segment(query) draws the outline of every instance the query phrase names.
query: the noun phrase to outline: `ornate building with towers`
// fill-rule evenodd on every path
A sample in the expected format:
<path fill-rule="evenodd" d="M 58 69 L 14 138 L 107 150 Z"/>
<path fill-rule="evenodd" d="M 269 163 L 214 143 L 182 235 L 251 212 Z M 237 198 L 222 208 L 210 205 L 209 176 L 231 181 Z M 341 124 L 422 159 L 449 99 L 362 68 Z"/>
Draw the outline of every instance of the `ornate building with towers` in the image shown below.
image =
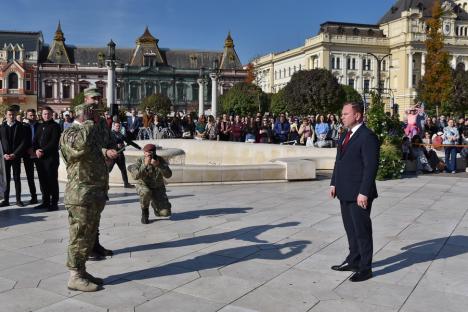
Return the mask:
<path fill-rule="evenodd" d="M 172 101 L 174 111 L 200 111 L 211 113 L 216 112 L 217 97 L 222 94 L 236 83 L 245 80 L 247 73 L 243 68 L 235 50 L 233 40 L 230 34 L 225 38 L 224 51 L 175 50 L 158 47 L 159 40 L 152 35 L 147 26 L 142 35 L 137 38 L 134 48 L 121 48 L 117 46 L 115 50 L 117 67 L 115 71 L 116 77 L 116 104 L 121 106 L 130 107 L 138 105 L 144 97 L 157 93 L 167 95 Z M 39 84 L 38 105 L 50 105 L 58 110 L 62 110 L 70 106 L 72 99 L 83 90 L 90 86 L 97 86 L 105 96 L 107 85 L 107 70 L 106 65 L 107 47 L 79 47 L 66 44 L 64 34 L 59 22 L 53 41 L 50 46 L 45 46 L 42 54 L 46 57 L 40 61 L 38 69 Z"/>
<path fill-rule="evenodd" d="M 320 29 L 317 35 L 306 39 L 304 45 L 284 52 L 272 53 L 259 57 L 253 62 L 259 86 L 266 92 L 277 92 L 287 84 L 294 72 L 304 69 L 324 68 L 330 70 L 340 83 L 351 86 L 364 95 L 372 89 L 377 89 L 379 85 L 385 96 L 389 108 L 397 103 L 401 113 L 415 102 L 417 85 L 425 73 L 425 63 L 427 52 L 425 47 L 427 19 L 431 17 L 434 0 L 398 0 L 381 18 L 378 23 L 373 25 L 339 22 L 326 22 L 320 25 Z M 452 67 L 463 66 L 468 69 L 468 0 L 441 0 L 444 13 L 442 24 L 446 50 L 450 53 Z"/>

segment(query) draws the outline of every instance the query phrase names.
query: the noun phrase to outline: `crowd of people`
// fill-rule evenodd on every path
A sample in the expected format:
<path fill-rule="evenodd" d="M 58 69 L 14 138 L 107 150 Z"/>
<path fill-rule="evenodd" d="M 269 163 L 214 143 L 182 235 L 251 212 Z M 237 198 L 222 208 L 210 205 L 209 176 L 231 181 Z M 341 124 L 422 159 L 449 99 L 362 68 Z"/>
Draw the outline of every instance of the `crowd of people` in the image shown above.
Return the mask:
<path fill-rule="evenodd" d="M 438 118 L 429 116 L 425 113 L 424 106 L 420 104 L 416 104 L 415 106 L 406 111 L 406 119 L 404 123 L 404 131 L 405 135 L 402 144 L 402 151 L 404 160 L 416 160 L 417 172 L 427 172 L 427 173 L 444 171 L 452 173 L 456 173 L 457 167 L 457 154 L 466 161 L 468 157 L 468 120 L 463 116 L 458 117 L 441 115 Z M 443 162 L 438 156 L 437 151 L 444 151 L 445 157 Z"/>

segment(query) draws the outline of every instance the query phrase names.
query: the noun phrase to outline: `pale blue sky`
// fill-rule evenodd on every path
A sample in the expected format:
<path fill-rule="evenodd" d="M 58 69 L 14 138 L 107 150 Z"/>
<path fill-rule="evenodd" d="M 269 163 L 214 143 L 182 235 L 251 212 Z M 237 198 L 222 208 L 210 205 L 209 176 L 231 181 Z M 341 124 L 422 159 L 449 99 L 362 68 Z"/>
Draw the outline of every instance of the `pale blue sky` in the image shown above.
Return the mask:
<path fill-rule="evenodd" d="M 51 0 L 18 0 L 2 3 L 2 18 L 0 22 L 0 30 L 42 31 L 46 42 L 50 44 L 59 19 L 66 38 L 66 43 L 81 46 L 105 46 L 111 37 L 119 47 L 134 47 L 135 41 L 147 25 L 154 36 L 159 38 L 159 47 L 177 49 L 222 50 L 227 31 L 231 31 L 241 62 L 245 64 L 251 59 L 256 56 L 293 48 L 303 44 L 306 38 L 316 35 L 320 24 L 326 21 L 336 21 L 360 23 L 376 23 L 397 0 L 217 0 Z"/>

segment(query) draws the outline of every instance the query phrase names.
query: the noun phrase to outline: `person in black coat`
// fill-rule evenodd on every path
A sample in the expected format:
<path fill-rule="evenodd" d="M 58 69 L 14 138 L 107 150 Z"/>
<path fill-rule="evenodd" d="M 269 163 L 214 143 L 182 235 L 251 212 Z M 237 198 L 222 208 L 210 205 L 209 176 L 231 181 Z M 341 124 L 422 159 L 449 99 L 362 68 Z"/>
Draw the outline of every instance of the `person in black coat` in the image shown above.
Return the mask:
<path fill-rule="evenodd" d="M 128 182 L 128 177 L 127 172 L 124 152 L 125 142 L 127 139 L 124 134 L 121 133 L 121 125 L 119 121 L 113 123 L 111 134 L 114 141 L 117 146 L 117 148 L 120 152 L 118 153 L 118 157 L 110 163 L 109 168 L 109 174 L 116 163 L 121 172 L 125 188 L 134 188 L 134 186 Z"/>
<path fill-rule="evenodd" d="M 345 103 L 342 110 L 342 124 L 348 129 L 341 137 L 338 142 L 337 155 L 330 186 L 330 196 L 339 198 L 343 221 L 349 244 L 349 253 L 343 264 L 331 266 L 334 271 L 354 271 L 355 273 L 350 277 L 350 281 L 355 282 L 363 281 L 373 277 L 371 268 L 373 251 L 372 226 L 370 217 L 372 202 L 378 195 L 375 180 L 378 168 L 380 145 L 378 138 L 363 122 L 363 105 L 355 103 Z"/>
<path fill-rule="evenodd" d="M 6 187 L 4 194 L 4 200 L 0 203 L 0 207 L 9 206 L 10 183 L 11 179 L 11 168 L 13 168 L 13 177 L 15 185 L 16 195 L 16 204 L 21 207 L 25 206 L 21 200 L 21 183 L 20 179 L 21 167 L 21 158 L 23 155 L 26 145 L 27 140 L 26 135 L 26 129 L 23 124 L 16 121 L 16 115 L 19 108 L 17 105 L 12 105 L 7 110 L 5 116 L 5 120 L 0 127 L 0 138 L 3 150 L 5 163 Z"/>
<path fill-rule="evenodd" d="M 23 124 L 27 130 L 25 132 L 27 137 L 26 142 L 27 146 L 26 146 L 22 157 L 28 184 L 31 197 L 29 204 L 37 204 L 37 197 L 35 181 L 34 173 L 34 169 L 37 159 L 32 147 L 33 140 L 38 128 L 39 124 L 37 121 L 36 110 L 34 109 L 28 109 L 26 112 L 26 117 L 27 121 Z"/>
<path fill-rule="evenodd" d="M 42 111 L 42 118 L 43 122 L 39 125 L 38 129 L 33 141 L 33 148 L 37 158 L 37 170 L 42 192 L 42 203 L 34 208 L 38 209 L 48 209 L 49 211 L 58 210 L 59 191 L 58 178 L 59 156 L 59 141 L 61 132 L 60 125 L 55 122 L 52 118 L 53 112 L 50 107 L 45 107 Z"/>

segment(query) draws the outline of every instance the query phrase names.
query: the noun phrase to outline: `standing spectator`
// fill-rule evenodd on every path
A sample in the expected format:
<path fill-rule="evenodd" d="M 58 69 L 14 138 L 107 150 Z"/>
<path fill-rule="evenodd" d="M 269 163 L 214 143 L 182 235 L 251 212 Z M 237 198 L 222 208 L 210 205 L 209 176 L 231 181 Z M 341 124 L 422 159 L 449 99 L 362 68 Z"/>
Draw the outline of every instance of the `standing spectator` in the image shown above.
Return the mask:
<path fill-rule="evenodd" d="M 37 204 L 37 196 L 35 183 L 34 170 L 37 158 L 33 150 L 33 141 L 39 125 L 37 121 L 36 109 L 28 109 L 26 112 L 26 122 L 23 124 L 26 128 L 25 135 L 26 133 L 26 138 L 27 146 L 25 147 L 25 151 L 22 157 L 28 184 L 31 197 L 29 204 Z"/>
<path fill-rule="evenodd" d="M 245 142 L 253 143 L 256 142 L 258 131 L 256 126 L 255 119 L 251 118 L 248 118 L 248 122 L 246 127 L 245 130 Z"/>
<path fill-rule="evenodd" d="M 125 151 L 125 139 L 126 141 L 125 135 L 121 133 L 121 126 L 120 122 L 114 122 L 113 127 L 111 133 L 115 143 L 117 147 L 118 155 L 116 159 L 110 161 L 109 170 L 109 174 L 116 163 L 121 172 L 123 183 L 124 181 L 124 188 L 133 188 L 134 186 L 128 182 L 128 178 L 125 160 L 124 149 Z"/>
<path fill-rule="evenodd" d="M 107 127 L 110 129 L 112 129 L 113 119 L 111 115 L 110 117 L 110 113 L 107 111 L 105 111 L 104 114 L 104 118 L 106 122 Z M 62 127 L 62 131 L 64 130 Z"/>
<path fill-rule="evenodd" d="M 465 119 L 462 117 L 460 117 L 458 121 L 457 126 L 458 131 L 460 138 L 459 136 L 459 140 L 458 144 L 462 145 L 463 143 L 463 139 L 462 135 L 464 132 L 466 126 L 465 125 Z"/>
<path fill-rule="evenodd" d="M 196 122 L 195 130 L 196 134 L 196 138 L 200 139 L 204 139 L 205 138 L 206 124 L 206 119 L 205 115 L 200 115 L 200 116 L 197 123 Z"/>
<path fill-rule="evenodd" d="M 16 204 L 21 207 L 25 206 L 21 200 L 21 182 L 20 178 L 21 168 L 21 158 L 27 145 L 26 128 L 16 120 L 16 115 L 19 108 L 17 105 L 13 105 L 7 108 L 5 116 L 5 120 L 0 128 L 0 138 L 3 150 L 5 163 L 6 187 L 4 194 L 4 200 L 0 203 L 0 207 L 9 206 L 10 183 L 11 179 L 11 168 L 13 168 L 13 176 L 16 193 Z"/>
<path fill-rule="evenodd" d="M 329 131 L 327 137 L 333 141 L 333 145 L 334 147 L 339 139 L 339 129 L 341 125 L 340 124 L 337 120 L 336 116 L 334 114 L 330 114 L 328 123 L 329 125 Z"/>
<path fill-rule="evenodd" d="M 281 113 L 279 119 L 274 125 L 274 132 L 275 138 L 278 143 L 282 143 L 286 141 L 287 141 L 289 132 L 290 130 L 290 125 L 287 121 L 284 113 Z"/>
<path fill-rule="evenodd" d="M 299 128 L 298 124 L 298 120 L 291 116 L 289 121 L 290 125 L 290 132 L 288 137 L 289 141 L 294 141 L 296 144 L 299 143 L 299 138 L 300 136 L 298 132 Z"/>
<path fill-rule="evenodd" d="M 211 115 L 209 116 L 208 117 L 208 122 L 206 125 L 205 138 L 209 140 L 217 140 L 219 139 L 218 134 L 217 125 L 216 125 L 214 117 Z"/>
<path fill-rule="evenodd" d="M 267 117 L 264 117 L 261 125 L 259 128 L 258 135 L 259 139 L 259 143 L 272 143 L 272 131 L 271 126 L 268 122 L 268 121 Z"/>
<path fill-rule="evenodd" d="M 195 133 L 195 124 L 192 119 L 192 116 L 189 114 L 183 118 L 182 126 L 183 128 L 182 138 L 192 139 Z"/>
<path fill-rule="evenodd" d="M 460 136 L 457 128 L 455 126 L 454 121 L 451 117 L 448 121 L 448 125 L 443 129 L 443 137 L 442 135 L 444 145 L 456 145 L 458 141 Z M 445 146 L 445 161 L 447 168 L 447 172 L 456 173 L 456 160 L 457 148 L 454 146 Z"/>
<path fill-rule="evenodd" d="M 328 124 L 325 119 L 324 115 L 319 115 L 317 119 L 319 119 L 318 120 L 315 127 L 315 133 L 317 137 L 318 147 L 323 146 L 325 141 L 327 137 L 328 131 L 329 133 L 330 128 Z"/>
<path fill-rule="evenodd" d="M 73 120 L 72 120 L 70 115 L 69 112 L 65 112 L 64 115 L 64 119 L 62 123 L 61 124 L 62 127 L 61 128 L 62 131 L 68 128 L 73 124 Z M 107 123 L 107 120 L 106 121 Z"/>
<path fill-rule="evenodd" d="M 438 131 L 442 131 L 443 133 L 443 130 L 448 124 L 445 116 L 443 115 L 442 114 L 439 118 L 438 122 L 437 120 Z"/>
<path fill-rule="evenodd" d="M 222 119 L 219 123 L 218 125 L 218 129 L 219 137 L 221 141 L 229 141 L 231 133 L 231 124 L 228 118 L 227 114 L 223 114 Z"/>
<path fill-rule="evenodd" d="M 436 124 L 434 122 L 432 118 L 427 118 L 426 121 L 425 127 L 425 131 L 428 131 L 430 133 L 431 137 L 438 132 L 438 128 Z"/>
<path fill-rule="evenodd" d="M 239 115 L 236 115 L 234 121 L 231 125 L 231 140 L 235 142 L 241 142 L 241 138 L 242 138 L 245 126 L 241 119 Z"/>
<path fill-rule="evenodd" d="M 137 116 L 137 112 L 135 108 L 131 108 L 131 116 L 127 116 L 127 133 L 130 139 L 134 140 L 137 136 L 139 131 L 139 128 L 142 127 L 142 124 L 139 117 Z"/>
<path fill-rule="evenodd" d="M 150 128 L 153 122 L 153 120 L 154 116 L 149 107 L 146 107 L 142 117 L 143 125 L 144 128 Z"/>
<path fill-rule="evenodd" d="M 58 180 L 59 152 L 60 126 L 56 124 L 52 118 L 53 111 L 50 107 L 46 107 L 42 110 L 42 114 L 43 123 L 39 125 L 38 129 L 33 142 L 33 148 L 38 159 L 37 162 L 37 170 L 42 193 L 42 203 L 34 208 L 41 209 L 46 209 L 50 211 L 58 210 L 59 190 Z"/>
<path fill-rule="evenodd" d="M 182 125 L 180 119 L 178 115 L 175 115 L 170 123 L 170 128 L 171 130 L 174 134 L 175 138 L 181 138 L 182 136 Z"/>
<path fill-rule="evenodd" d="M 314 135 L 315 135 L 313 128 L 310 124 L 310 122 L 308 118 L 304 118 L 302 123 L 299 129 L 298 133 L 300 136 L 300 144 L 302 145 L 306 145 L 307 141 L 308 140 L 312 141 L 311 143 L 313 144 Z"/>

